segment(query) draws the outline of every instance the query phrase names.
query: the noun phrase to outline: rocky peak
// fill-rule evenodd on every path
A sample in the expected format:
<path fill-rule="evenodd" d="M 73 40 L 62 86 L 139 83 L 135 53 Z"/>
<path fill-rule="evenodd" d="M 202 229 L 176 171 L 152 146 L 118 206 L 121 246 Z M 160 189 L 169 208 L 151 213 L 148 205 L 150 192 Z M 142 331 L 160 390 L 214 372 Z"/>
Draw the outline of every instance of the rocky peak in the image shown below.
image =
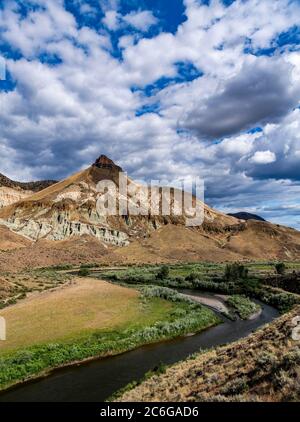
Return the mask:
<path fill-rule="evenodd" d="M 119 171 L 122 171 L 121 167 L 117 166 L 114 162 L 105 155 L 101 154 L 94 163 L 93 166 L 98 168 L 107 169 L 111 169 L 111 170 L 115 169 Z"/>

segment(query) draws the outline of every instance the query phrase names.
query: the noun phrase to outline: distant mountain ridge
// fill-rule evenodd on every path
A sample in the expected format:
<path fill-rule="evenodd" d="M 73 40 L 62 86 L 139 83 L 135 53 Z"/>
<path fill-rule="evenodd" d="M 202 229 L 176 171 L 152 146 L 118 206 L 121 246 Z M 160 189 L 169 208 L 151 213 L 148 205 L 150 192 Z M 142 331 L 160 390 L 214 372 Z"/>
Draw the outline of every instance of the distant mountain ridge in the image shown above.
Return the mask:
<path fill-rule="evenodd" d="M 254 214 L 247 212 L 239 212 L 235 213 L 228 213 L 227 215 L 240 219 L 248 221 L 247 220 L 267 221 L 265 219 L 255 214 Z"/>
<path fill-rule="evenodd" d="M 37 192 L 48 187 L 56 183 L 57 183 L 57 181 L 51 180 L 44 180 L 29 182 L 20 182 L 12 180 L 0 173 L 0 187 L 6 187 L 16 189 L 20 189 L 30 191 Z"/>
<path fill-rule="evenodd" d="M 4 175 L 0 173 L 0 208 L 6 207 L 19 201 L 56 183 L 56 182 L 51 180 L 28 182 L 19 182 L 12 180 Z"/>

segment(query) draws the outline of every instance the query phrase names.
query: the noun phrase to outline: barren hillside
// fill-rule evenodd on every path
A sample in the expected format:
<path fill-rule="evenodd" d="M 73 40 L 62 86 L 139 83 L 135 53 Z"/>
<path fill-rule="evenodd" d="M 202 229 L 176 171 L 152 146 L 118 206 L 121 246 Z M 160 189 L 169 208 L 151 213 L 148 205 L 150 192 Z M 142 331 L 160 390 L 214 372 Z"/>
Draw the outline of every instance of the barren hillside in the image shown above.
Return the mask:
<path fill-rule="evenodd" d="M 31 265 L 36 266 L 54 265 L 68 262 L 72 263 L 95 262 L 134 263 L 188 261 L 227 261 L 251 259 L 292 260 L 300 258 L 300 234 L 297 230 L 265 222 L 250 220 L 245 221 L 224 214 L 204 205 L 204 223 L 198 227 L 186 227 L 187 214 L 166 216 L 161 213 L 157 215 L 148 214 L 140 215 L 130 212 L 126 215 L 105 216 L 97 207 L 98 192 L 97 185 L 99 181 L 108 180 L 115 182 L 118 190 L 119 174 L 122 169 L 105 156 L 100 156 L 92 166 L 38 192 L 32 193 L 12 204 L 4 207 L 0 211 L 0 250 L 17 249 L 12 252 L 0 252 L 0 268 L 5 269 L 23 268 Z M 149 192 L 142 186 L 127 178 L 126 184 L 140 193 L 140 206 L 148 209 L 150 199 Z M 125 202 L 129 210 L 134 202 L 130 193 Z M 175 205 L 175 190 L 171 199 Z"/>

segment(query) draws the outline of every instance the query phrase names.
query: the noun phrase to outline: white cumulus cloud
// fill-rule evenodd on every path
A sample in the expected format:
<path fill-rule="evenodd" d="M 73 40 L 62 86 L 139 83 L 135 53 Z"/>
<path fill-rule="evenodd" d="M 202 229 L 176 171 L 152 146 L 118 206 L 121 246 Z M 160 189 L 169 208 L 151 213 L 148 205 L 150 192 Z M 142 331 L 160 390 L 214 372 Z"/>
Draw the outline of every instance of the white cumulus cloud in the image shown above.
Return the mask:
<path fill-rule="evenodd" d="M 254 155 L 250 158 L 250 161 L 257 164 L 267 164 L 272 163 L 276 161 L 276 155 L 275 153 L 268 150 L 264 151 L 256 151 Z"/>
<path fill-rule="evenodd" d="M 300 61 L 293 45 L 279 46 L 276 42 L 277 37 L 298 24 L 300 9 L 299 2 L 286 0 L 237 0 L 227 7 L 219 0 L 212 0 L 208 6 L 197 0 L 185 0 L 185 19 L 173 33 L 159 29 L 161 24 L 153 11 L 140 10 L 140 4 L 133 13 L 123 13 L 118 1 L 99 1 L 104 18 L 92 27 L 78 21 L 61 0 L 31 0 L 29 4 L 43 7 L 29 7 L 26 15 L 22 15 L 19 2 L 11 0 L 4 3 L 0 14 L 1 43 L 5 54 L 8 73 L 14 87 L 0 91 L 0 150 L 1 154 L 0 172 L 22 180 L 49 178 L 58 179 L 88 165 L 101 153 L 109 155 L 134 177 L 165 178 L 201 176 L 205 179 L 207 200 L 210 204 L 227 210 L 234 207 L 233 197 L 243 208 L 256 206 L 258 211 L 266 201 L 280 201 L 294 204 L 295 198 L 300 197 L 299 157 L 300 153 L 300 114 L 299 105 Z M 185 76 L 191 68 L 200 75 L 193 80 Z M 91 14 L 91 9 L 79 1 L 82 13 Z M 264 55 L 262 49 L 277 48 L 273 55 Z M 158 23 L 155 35 L 145 32 Z M 286 214 L 290 208 L 281 208 Z"/>

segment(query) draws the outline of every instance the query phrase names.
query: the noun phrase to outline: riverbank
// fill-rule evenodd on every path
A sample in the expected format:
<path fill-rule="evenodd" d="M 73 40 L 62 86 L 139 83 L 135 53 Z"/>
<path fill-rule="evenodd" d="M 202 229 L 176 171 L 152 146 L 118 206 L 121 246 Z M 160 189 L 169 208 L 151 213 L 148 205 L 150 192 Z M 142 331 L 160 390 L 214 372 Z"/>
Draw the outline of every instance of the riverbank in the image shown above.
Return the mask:
<path fill-rule="evenodd" d="M 210 310 L 183 297 L 170 289 L 149 286 L 142 289 L 142 293 L 140 297 L 140 305 L 146 314 L 147 308 L 155 306 L 164 306 L 165 310 L 156 316 L 148 317 L 143 319 L 143 311 L 138 320 L 112 329 L 100 330 L 95 330 L 86 335 L 80 333 L 79 337 L 66 341 L 38 345 L 14 351 L 2 351 L 0 358 L 0 389 L 4 389 L 21 382 L 26 382 L 40 376 L 45 376 L 55 369 L 88 361 L 118 354 L 134 349 L 143 345 L 170 339 L 190 333 L 195 333 L 206 329 L 222 321 Z M 55 326 L 53 319 L 50 323 Z M 118 286 L 119 290 L 125 288 Z M 128 290 L 135 292 L 132 288 Z"/>
<path fill-rule="evenodd" d="M 145 402 L 155 401 L 166 402 L 233 402 L 256 401 L 299 401 L 299 378 L 300 352 L 299 341 L 292 340 L 292 334 L 294 327 L 293 318 L 300 314 L 300 306 L 240 341 L 202 353 L 197 353 L 190 358 L 165 369 L 164 373 L 156 374 L 139 383 L 129 386 L 129 391 L 125 391 L 114 400 L 124 402 L 140 401 Z"/>
<path fill-rule="evenodd" d="M 230 319 L 234 320 L 238 318 L 245 320 L 253 320 L 257 318 L 261 315 L 262 310 L 260 305 L 247 297 L 235 295 L 232 296 L 228 295 L 222 295 L 210 293 L 204 293 L 197 290 L 185 289 L 179 289 L 178 291 L 185 296 L 208 307 Z"/>
<path fill-rule="evenodd" d="M 211 296 L 203 294 L 199 294 L 195 295 L 195 293 L 193 294 L 190 292 L 187 293 L 183 293 L 185 297 L 187 297 L 193 300 L 211 308 L 218 312 L 219 312 L 225 315 L 230 313 L 229 312 L 229 308 L 225 305 L 224 301 L 214 296 Z"/>
<path fill-rule="evenodd" d="M 9 391 L 3 391 L 0 395 L 0 402 L 90 402 L 99 402 L 107 400 L 111 395 L 129 383 L 141 379 L 150 371 L 158 372 L 166 365 L 170 365 L 183 360 L 197 352 L 233 342 L 247 336 L 260 327 L 278 317 L 278 313 L 274 308 L 260 303 L 263 313 L 256 319 L 252 321 L 237 320 L 233 321 L 223 317 L 223 323 L 202 331 L 192 336 L 180 336 L 173 339 L 141 346 L 131 351 L 106 358 L 96 359 L 76 366 L 66 367 L 55 371 L 48 376 L 13 388 Z"/>

